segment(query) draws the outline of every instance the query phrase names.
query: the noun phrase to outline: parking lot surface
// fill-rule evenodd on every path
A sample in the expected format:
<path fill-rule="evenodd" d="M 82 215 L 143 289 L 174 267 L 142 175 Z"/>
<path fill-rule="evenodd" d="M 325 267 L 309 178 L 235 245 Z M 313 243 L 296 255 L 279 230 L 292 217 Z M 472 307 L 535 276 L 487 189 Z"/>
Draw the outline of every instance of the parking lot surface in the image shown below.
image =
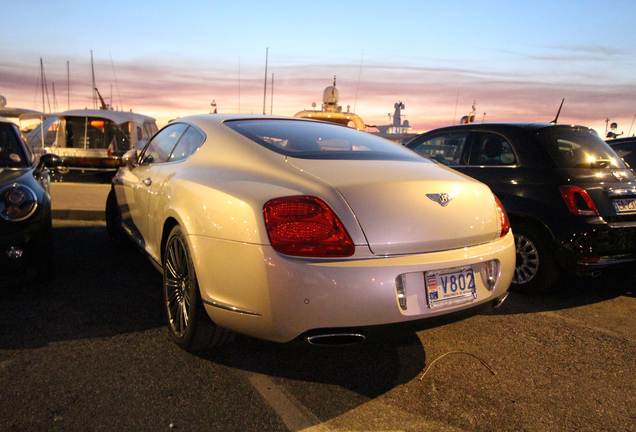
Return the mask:
<path fill-rule="evenodd" d="M 486 314 L 386 340 L 345 347 L 316 347 L 298 343 L 278 344 L 242 337 L 222 348 L 194 355 L 181 350 L 169 341 L 162 309 L 161 276 L 137 250 L 116 250 L 108 241 L 103 221 L 55 220 L 56 274 L 51 281 L 3 290 L 0 309 L 0 431 L 139 431 L 426 431 L 631 431 L 636 423 L 636 304 L 634 271 L 619 272 L 592 279 L 565 281 L 561 292 L 535 298 L 513 293 L 501 308 Z"/>

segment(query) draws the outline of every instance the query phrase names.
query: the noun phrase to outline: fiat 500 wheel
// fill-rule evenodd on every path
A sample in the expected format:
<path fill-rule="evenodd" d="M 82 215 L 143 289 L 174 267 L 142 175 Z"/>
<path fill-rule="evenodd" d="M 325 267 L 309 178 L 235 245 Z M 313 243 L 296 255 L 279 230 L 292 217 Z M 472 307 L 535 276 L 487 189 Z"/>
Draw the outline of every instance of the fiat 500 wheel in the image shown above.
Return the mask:
<path fill-rule="evenodd" d="M 550 249 L 549 239 L 538 229 L 529 224 L 522 223 L 513 227 L 516 250 L 516 265 L 511 288 L 517 291 L 527 293 L 542 293 L 552 286 L 558 276 L 558 270 L 554 261 L 553 255 Z"/>
<path fill-rule="evenodd" d="M 225 343 L 232 339 L 233 333 L 214 324 L 206 312 L 200 295 L 198 283 L 193 263 L 184 234 L 179 226 L 174 226 L 167 240 L 163 261 L 163 288 L 165 304 L 171 338 L 178 346 L 188 351 L 198 351 Z"/>

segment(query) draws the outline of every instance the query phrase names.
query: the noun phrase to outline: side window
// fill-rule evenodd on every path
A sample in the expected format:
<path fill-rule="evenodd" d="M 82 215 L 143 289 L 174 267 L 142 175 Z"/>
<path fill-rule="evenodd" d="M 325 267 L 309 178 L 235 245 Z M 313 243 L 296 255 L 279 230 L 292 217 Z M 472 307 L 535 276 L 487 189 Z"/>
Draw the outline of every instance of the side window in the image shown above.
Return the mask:
<path fill-rule="evenodd" d="M 55 121 L 47 125 L 48 126 L 45 130 L 44 141 L 44 146 L 51 146 L 55 144 L 56 142 L 57 133 L 60 122 L 56 119 Z"/>
<path fill-rule="evenodd" d="M 170 157 L 170 162 L 174 162 L 186 159 L 196 151 L 203 143 L 205 139 L 204 133 L 194 126 L 190 126 L 183 134 L 179 140 Z"/>
<path fill-rule="evenodd" d="M 476 134 L 473 145 L 473 151 L 471 152 L 470 165 L 487 166 L 498 166 L 513 165 L 517 162 L 511 146 L 507 139 L 500 135 L 492 133 L 481 132 Z"/>
<path fill-rule="evenodd" d="M 176 123 L 167 126 L 154 136 L 152 140 L 148 144 L 142 153 L 140 159 L 140 164 L 160 163 L 167 162 L 173 149 L 187 127 L 187 125 L 182 123 Z"/>
<path fill-rule="evenodd" d="M 466 144 L 469 131 L 450 131 L 431 136 L 422 141 L 417 143 L 409 147 L 414 151 L 422 155 L 448 166 L 454 166 L 465 165 L 466 161 L 465 152 L 466 154 Z"/>
<path fill-rule="evenodd" d="M 27 159 L 19 142 L 19 136 L 16 129 L 13 124 L 5 123 L 0 123 L 0 168 L 7 167 L 27 167 L 30 161 Z"/>

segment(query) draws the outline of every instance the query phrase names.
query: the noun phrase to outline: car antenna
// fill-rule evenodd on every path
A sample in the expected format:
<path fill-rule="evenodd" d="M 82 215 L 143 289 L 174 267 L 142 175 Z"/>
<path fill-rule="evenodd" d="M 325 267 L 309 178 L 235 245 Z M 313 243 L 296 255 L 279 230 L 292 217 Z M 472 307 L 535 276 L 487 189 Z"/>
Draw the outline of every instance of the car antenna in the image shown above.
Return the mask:
<path fill-rule="evenodd" d="M 555 119 L 550 123 L 553 124 L 557 124 L 557 121 L 559 116 L 564 102 L 564 98 L 563 98 L 557 113 Z"/>

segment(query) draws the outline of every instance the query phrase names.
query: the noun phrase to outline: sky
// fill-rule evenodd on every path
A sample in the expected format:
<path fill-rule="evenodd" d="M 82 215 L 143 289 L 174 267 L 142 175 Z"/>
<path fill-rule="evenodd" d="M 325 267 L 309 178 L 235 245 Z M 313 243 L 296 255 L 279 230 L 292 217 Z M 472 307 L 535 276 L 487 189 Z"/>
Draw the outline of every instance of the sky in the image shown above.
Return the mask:
<path fill-rule="evenodd" d="M 7 99 L 7 106 L 50 112 L 93 107 L 92 69 L 99 92 L 113 108 L 154 116 L 160 128 L 173 118 L 210 112 L 212 100 L 216 103 L 218 112 L 290 115 L 322 104 L 322 91 L 336 80 L 341 106 L 361 116 L 368 126 L 389 124 L 397 101 L 405 105 L 402 115 L 416 132 L 458 123 L 475 103 L 477 121 L 552 121 L 564 99 L 558 122 L 589 126 L 604 135 L 609 121 L 618 123 L 618 131 L 630 136 L 636 134 L 636 30 L 636 0 L 608 1 L 577 0 L 493 1 L 342 1 L 338 2 L 260 1 L 82 1 L 0 0 L 5 19 L 0 29 L 0 94 Z M 41 69 L 45 74 L 46 92 L 42 91 Z"/>

